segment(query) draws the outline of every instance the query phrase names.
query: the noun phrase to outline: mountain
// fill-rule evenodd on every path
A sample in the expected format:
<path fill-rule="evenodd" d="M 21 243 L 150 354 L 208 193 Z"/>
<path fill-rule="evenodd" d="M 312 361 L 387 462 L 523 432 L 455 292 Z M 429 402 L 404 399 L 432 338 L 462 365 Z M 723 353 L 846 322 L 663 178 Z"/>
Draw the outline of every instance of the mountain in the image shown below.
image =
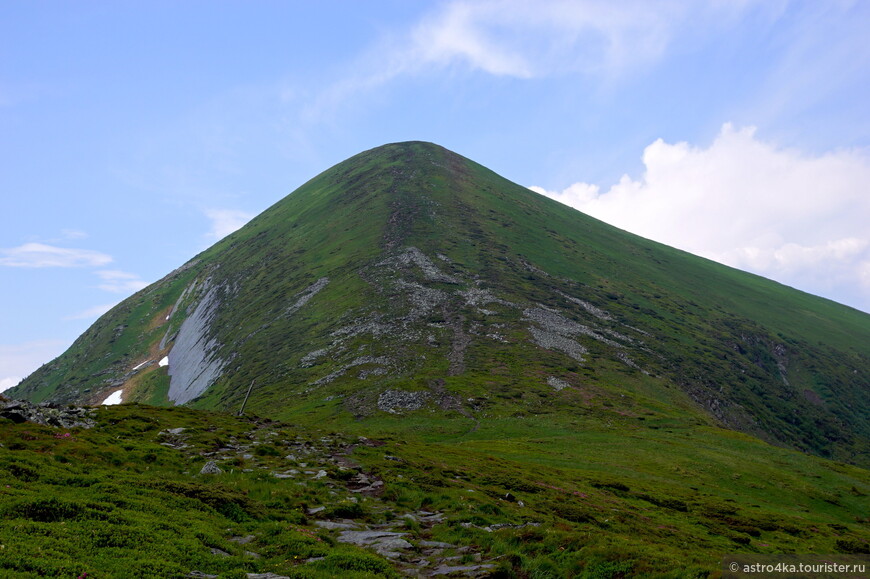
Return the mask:
<path fill-rule="evenodd" d="M 626 233 L 534 193 L 438 145 L 408 141 L 368 150 L 318 175 L 239 230 L 104 315 L 63 354 L 6 394 L 36 402 L 95 405 L 119 393 L 124 404 L 96 409 L 93 428 L 59 432 L 25 422 L 0 428 L 0 475 L 8 480 L 0 518 L 0 568 L 22 577 L 104 572 L 106 576 L 189 576 L 190 570 L 244 577 L 243 570 L 301 577 L 466 574 L 499 577 L 706 576 L 719 570 L 723 553 L 870 553 L 870 315 Z M 199 474 L 205 461 L 213 461 L 223 475 Z M 258 560 L 235 541 L 249 536 Z M 344 545 L 355 538 L 378 557 Z"/>
<path fill-rule="evenodd" d="M 383 146 L 360 154 L 317 176 L 235 233 L 105 314 L 62 356 L 38 370 L 10 394 L 35 401 L 99 403 L 119 388 L 124 400 L 236 410 L 253 381 L 249 409 L 281 418 L 340 423 L 350 416 L 385 421 L 384 413 L 414 415 L 419 408 L 445 415 L 450 428 L 463 432 L 493 418 L 611 409 L 615 419 L 654 421 L 685 417 L 746 432 L 776 444 L 864 465 L 870 464 L 870 316 L 857 311 L 623 232 L 506 180 L 470 160 L 430 143 L 410 142 Z M 409 417 L 392 420 L 401 430 Z"/>

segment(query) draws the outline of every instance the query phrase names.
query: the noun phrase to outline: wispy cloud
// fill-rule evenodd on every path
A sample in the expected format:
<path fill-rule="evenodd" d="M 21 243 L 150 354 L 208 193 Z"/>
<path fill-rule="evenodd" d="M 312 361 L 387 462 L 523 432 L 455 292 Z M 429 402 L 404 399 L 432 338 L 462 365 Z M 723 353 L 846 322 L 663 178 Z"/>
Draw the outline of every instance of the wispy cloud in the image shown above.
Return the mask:
<path fill-rule="evenodd" d="M 597 185 L 579 182 L 561 191 L 535 190 L 621 228 L 739 268 L 745 269 L 818 293 L 870 310 L 870 230 L 870 200 L 865 191 L 870 178 L 870 152 L 862 150 L 843 150 L 812 156 L 757 139 L 754 128 L 737 129 L 726 123 L 710 147 L 697 147 L 684 142 L 669 145 L 660 139 L 643 150 L 644 175 L 638 179 L 626 176 L 603 192 Z"/>
<path fill-rule="evenodd" d="M 658 59 L 666 48 L 674 30 L 690 11 L 691 3 L 643 1 L 609 2 L 594 0 L 553 0 L 533 3 L 519 0 L 497 0 L 474 2 L 457 0 L 446 4 L 439 10 L 423 19 L 411 34 L 411 50 L 405 53 L 419 65 L 461 63 L 490 74 L 525 78 L 563 72 L 602 72 L 606 69 L 615 70 Z"/>
<path fill-rule="evenodd" d="M 64 240 L 75 240 L 84 239 L 89 237 L 88 233 L 80 230 L 74 229 L 64 229 L 60 231 Z"/>
<path fill-rule="evenodd" d="M 318 94 L 302 116 L 309 120 L 319 120 L 326 113 L 366 92 L 376 89 L 401 77 L 434 70 L 453 69 L 521 79 L 541 78 L 555 75 L 580 74 L 608 80 L 620 77 L 661 60 L 676 37 L 683 35 L 703 36 L 703 32 L 735 22 L 752 8 L 762 7 L 775 14 L 781 2 L 750 0 L 723 2 L 656 0 L 629 0 L 618 2 L 603 0 L 542 0 L 535 2 L 524 0 L 454 0 L 439 5 L 405 30 L 386 35 L 375 45 L 363 52 L 344 77 Z"/>
<path fill-rule="evenodd" d="M 94 273 L 103 281 L 97 287 L 102 290 L 117 293 L 133 293 L 147 287 L 148 283 L 140 279 L 138 275 L 131 273 L 118 270 L 99 270 Z"/>
<path fill-rule="evenodd" d="M 113 302 L 111 303 L 94 306 L 73 314 L 64 317 L 63 320 L 67 321 L 87 319 L 96 319 L 113 308 L 119 302 Z"/>
<path fill-rule="evenodd" d="M 244 211 L 224 209 L 207 209 L 204 213 L 211 221 L 211 229 L 208 234 L 208 237 L 215 240 L 221 239 L 241 228 L 256 215 Z"/>
<path fill-rule="evenodd" d="M 66 248 L 40 243 L 27 243 L 17 247 L 6 249 L 0 249 L 0 265 L 11 267 L 40 268 L 51 267 L 98 267 L 106 265 L 113 261 L 112 257 L 104 253 L 92 250 L 84 249 Z"/>
<path fill-rule="evenodd" d="M 753 103 L 746 103 L 747 118 L 764 119 L 769 123 L 785 121 L 818 139 L 823 138 L 836 143 L 848 141 L 850 135 L 857 135 L 862 142 L 870 127 L 866 110 L 866 97 L 870 64 L 870 43 L 866 42 L 866 32 L 870 26 L 870 12 L 866 2 L 847 1 L 790 3 L 787 21 L 791 24 L 776 31 L 775 41 L 782 51 L 757 93 Z M 837 114 L 822 113 L 832 100 L 836 101 Z"/>

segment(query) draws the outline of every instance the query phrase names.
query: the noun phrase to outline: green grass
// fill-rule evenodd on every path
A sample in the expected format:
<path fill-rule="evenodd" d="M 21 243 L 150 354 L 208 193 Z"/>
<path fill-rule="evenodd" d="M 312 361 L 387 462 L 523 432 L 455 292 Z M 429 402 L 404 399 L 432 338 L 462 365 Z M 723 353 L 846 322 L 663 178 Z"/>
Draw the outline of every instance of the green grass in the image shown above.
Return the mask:
<path fill-rule="evenodd" d="M 433 527 L 406 520 L 403 530 L 410 542 L 439 541 L 458 546 L 443 555 L 490 562 L 503 577 L 624 576 L 709 576 L 726 553 L 863 553 L 870 547 L 870 474 L 866 470 L 771 446 L 745 435 L 712 427 L 624 428 L 598 418 L 567 424 L 544 418 L 494 420 L 469 433 L 419 437 L 402 435 L 385 423 L 366 433 L 382 446 L 357 445 L 350 458 L 385 483 L 382 497 L 354 498 L 344 489 L 348 472 L 329 466 L 327 479 L 278 479 L 269 474 L 293 465 L 283 457 L 304 442 L 310 448 L 326 444 L 330 453 L 356 442 L 363 428 L 347 434 L 192 410 L 126 405 L 99 409 L 97 428 L 67 432 L 31 424 L 4 424 L 0 432 L 0 573 L 4 576 L 182 577 L 194 570 L 231 578 L 245 572 L 272 572 L 293 577 L 380 577 L 398 574 L 402 566 L 371 552 L 337 542 L 335 534 L 315 527 L 307 508 L 326 506 L 316 517 L 381 524 L 421 510 L 444 515 Z M 255 443 L 249 457 L 219 460 L 224 475 L 198 475 L 206 454 L 233 442 Z M 186 448 L 178 449 L 161 445 L 172 438 L 161 431 L 183 426 Z M 408 417 L 420 426 L 432 418 L 420 411 Z M 231 542 L 231 536 L 255 536 L 247 546 Z M 212 555 L 213 547 L 229 556 Z"/>

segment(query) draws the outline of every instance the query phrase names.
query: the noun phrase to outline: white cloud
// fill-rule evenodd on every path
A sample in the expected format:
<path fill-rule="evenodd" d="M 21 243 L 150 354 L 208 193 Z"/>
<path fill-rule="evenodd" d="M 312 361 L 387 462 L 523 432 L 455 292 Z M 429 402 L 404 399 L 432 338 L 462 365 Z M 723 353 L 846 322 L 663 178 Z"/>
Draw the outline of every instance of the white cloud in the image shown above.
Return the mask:
<path fill-rule="evenodd" d="M 114 302 L 106 304 L 98 305 L 70 315 L 63 318 L 65 321 L 85 319 L 95 319 L 101 316 L 113 308 L 119 302 Z"/>
<path fill-rule="evenodd" d="M 491 29 L 512 24 L 504 20 L 505 13 L 498 10 L 499 6 L 494 2 L 481 3 L 453 2 L 446 5 L 443 10 L 426 19 L 415 28 L 411 36 L 411 50 L 405 53 L 410 60 L 416 60 L 420 64 L 448 64 L 455 60 L 465 61 L 469 65 L 491 74 L 524 77 L 532 76 L 531 65 L 523 55 Z"/>
<path fill-rule="evenodd" d="M 140 279 L 138 275 L 118 270 L 99 270 L 94 273 L 104 282 L 96 286 L 100 289 L 115 293 L 133 293 L 147 287 L 148 283 Z"/>
<path fill-rule="evenodd" d="M 474 2 L 457 0 L 444 5 L 442 9 L 426 18 L 417 26 L 412 35 L 412 50 L 405 54 L 423 64 L 448 64 L 457 60 L 490 74 L 524 78 L 562 72 L 603 72 L 610 73 L 657 60 L 663 54 L 674 32 L 692 14 L 697 25 L 699 12 L 715 13 L 733 11 L 736 7 L 704 3 L 657 1 L 628 1 L 616 3 L 598 0 L 550 0 L 531 3 L 523 0 L 497 0 Z"/>
<path fill-rule="evenodd" d="M 754 6 L 775 14 L 781 2 L 752 0 L 713 2 L 701 0 L 624 0 L 618 3 L 607 0 L 455 0 L 438 5 L 407 30 L 387 36 L 360 56 L 343 78 L 315 96 L 314 102 L 303 110 L 303 119 L 321 122 L 323 114 L 358 98 L 360 94 L 380 87 L 400 77 L 443 68 L 464 68 L 492 75 L 523 79 L 580 73 L 606 79 L 616 78 L 661 60 L 677 36 L 703 37 L 705 32 L 732 23 Z"/>
<path fill-rule="evenodd" d="M 69 240 L 74 240 L 83 239 L 89 237 L 88 233 L 80 230 L 72 229 L 64 229 L 60 231 L 64 239 Z"/>
<path fill-rule="evenodd" d="M 659 60 L 677 35 L 703 35 L 705 30 L 722 26 L 737 20 L 752 8 L 761 8 L 775 17 L 780 13 L 783 2 L 747 0 L 725 2 L 656 0 L 540 0 L 534 3 L 523 0 L 452 0 L 421 19 L 400 51 L 408 63 L 406 69 L 435 64 L 444 65 L 459 61 L 490 74 L 523 78 L 553 74 L 577 72 L 613 75 Z"/>
<path fill-rule="evenodd" d="M 870 153 L 860 150 L 842 150 L 814 156 L 780 148 L 757 138 L 754 128 L 736 129 L 727 123 L 710 147 L 702 148 L 683 143 L 669 144 L 659 139 L 644 149 L 645 174 L 638 180 L 625 176 L 606 191 L 586 183 L 576 183 L 562 191 L 544 194 L 622 229 L 743 269 L 747 269 L 811 292 L 831 296 L 870 311 L 870 196 L 865 192 L 870 179 Z"/>
<path fill-rule="evenodd" d="M 41 268 L 48 267 L 96 267 L 103 266 L 113 261 L 112 256 L 96 251 L 84 249 L 64 248 L 41 243 L 27 243 L 18 247 L 6 249 L 0 249 L 0 265 L 11 267 Z"/>
<path fill-rule="evenodd" d="M 256 215 L 243 211 L 223 209 L 209 209 L 204 212 L 213 224 L 208 235 L 209 237 L 217 240 L 221 239 L 234 232 L 242 227 Z"/>
<path fill-rule="evenodd" d="M 17 385 L 22 379 L 21 377 L 17 376 L 11 376 L 13 377 L 0 378 L 0 392 L 7 390 Z"/>
<path fill-rule="evenodd" d="M 69 345 L 60 340 L 42 340 L 17 344 L 0 344 L 0 392 L 16 385 L 20 380 L 60 354 Z"/>

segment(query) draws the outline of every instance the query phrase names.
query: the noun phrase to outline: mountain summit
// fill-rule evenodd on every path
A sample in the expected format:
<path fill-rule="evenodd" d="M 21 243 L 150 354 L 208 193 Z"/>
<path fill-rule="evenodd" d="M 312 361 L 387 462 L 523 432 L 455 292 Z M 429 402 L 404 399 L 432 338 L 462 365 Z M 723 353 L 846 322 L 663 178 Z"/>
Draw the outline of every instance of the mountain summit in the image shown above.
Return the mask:
<path fill-rule="evenodd" d="M 236 411 L 249 391 L 248 409 L 271 417 L 323 424 L 371 423 L 388 430 L 463 434 L 487 424 L 536 417 L 580 429 L 586 418 L 623 428 L 728 427 L 779 445 L 867 466 L 870 462 L 870 315 L 626 233 L 506 180 L 474 162 L 434 144 L 407 141 L 362 152 L 317 176 L 231 235 L 104 315 L 65 353 L 30 376 L 9 394 L 37 401 L 98 404 L 119 391 L 122 401 Z"/>

